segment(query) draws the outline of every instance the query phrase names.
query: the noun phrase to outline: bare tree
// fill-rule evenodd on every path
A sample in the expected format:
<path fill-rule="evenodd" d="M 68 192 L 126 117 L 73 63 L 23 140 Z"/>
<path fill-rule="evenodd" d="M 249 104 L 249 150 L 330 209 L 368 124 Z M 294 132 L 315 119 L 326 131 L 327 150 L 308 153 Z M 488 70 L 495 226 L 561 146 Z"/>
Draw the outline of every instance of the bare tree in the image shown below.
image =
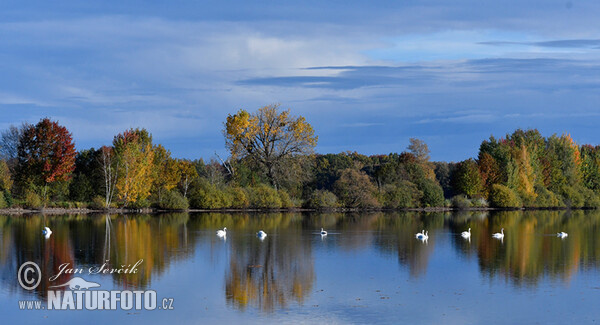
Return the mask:
<path fill-rule="evenodd" d="M 24 123 L 19 127 L 12 125 L 7 129 L 2 132 L 0 138 L 0 158 L 6 161 L 12 172 L 16 164 L 18 153 L 18 146 L 22 135 L 24 130 L 31 126 L 31 124 Z"/>
<path fill-rule="evenodd" d="M 215 155 L 221 162 L 222 165 L 226 170 L 229 174 L 231 178 L 232 177 L 234 176 L 234 169 L 230 161 L 230 158 L 224 161 L 218 154 L 215 150 Z"/>

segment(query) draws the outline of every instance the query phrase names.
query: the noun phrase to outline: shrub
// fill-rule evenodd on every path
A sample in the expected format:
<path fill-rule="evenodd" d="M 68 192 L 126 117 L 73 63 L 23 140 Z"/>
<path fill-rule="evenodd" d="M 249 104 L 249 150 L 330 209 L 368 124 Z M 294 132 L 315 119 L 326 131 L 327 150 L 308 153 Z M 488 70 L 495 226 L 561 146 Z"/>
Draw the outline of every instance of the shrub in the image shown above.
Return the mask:
<path fill-rule="evenodd" d="M 507 207 L 521 207 L 521 201 L 515 192 L 506 186 L 499 184 L 493 184 L 490 193 L 490 205 L 494 207 L 504 208 Z"/>
<path fill-rule="evenodd" d="M 488 201 L 483 198 L 475 198 L 471 199 L 471 206 L 479 208 L 488 207 L 489 205 Z"/>
<path fill-rule="evenodd" d="M 311 194 L 308 200 L 306 201 L 304 206 L 310 208 L 321 209 L 334 208 L 338 206 L 337 197 L 332 192 L 325 190 L 317 190 Z"/>
<path fill-rule="evenodd" d="M 255 208 L 266 208 L 268 209 L 281 208 L 282 204 L 281 199 L 277 191 L 273 188 L 264 184 L 259 185 L 250 189 L 250 205 Z"/>
<path fill-rule="evenodd" d="M 466 209 L 470 207 L 471 206 L 471 202 L 466 196 L 461 194 L 461 195 L 454 196 L 451 201 L 452 205 L 452 207 L 459 209 Z"/>
<path fill-rule="evenodd" d="M 421 203 L 423 207 L 440 207 L 444 205 L 444 199 L 443 190 L 440 185 L 436 182 L 432 180 L 428 179 L 423 179 L 418 185 L 419 189 L 422 191 L 423 195 L 421 199 Z"/>
<path fill-rule="evenodd" d="M 243 208 L 247 208 L 250 204 L 247 193 L 242 189 L 238 187 L 232 187 L 227 190 L 228 195 L 231 197 L 231 207 L 240 209 Z"/>
<path fill-rule="evenodd" d="M 131 203 L 129 207 L 136 209 L 143 209 L 148 208 L 151 206 L 151 202 L 146 198 L 142 199 L 139 199 L 136 201 L 132 203 Z"/>
<path fill-rule="evenodd" d="M 24 202 L 25 207 L 35 209 L 41 208 L 43 203 L 39 195 L 32 191 L 27 191 L 25 195 Z"/>
<path fill-rule="evenodd" d="M 294 205 L 289 195 L 286 191 L 282 190 L 279 190 L 278 192 L 281 203 L 281 207 L 284 208 L 290 208 L 294 206 Z"/>
<path fill-rule="evenodd" d="M 384 186 L 383 190 L 382 201 L 383 205 L 387 208 L 405 208 L 418 207 L 423 194 L 417 187 L 416 185 L 408 181 L 402 181 L 396 185 L 389 184 Z"/>
<path fill-rule="evenodd" d="M 582 206 L 591 208 L 600 207 L 600 197 L 592 190 L 581 186 L 580 188 L 580 192 L 582 193 L 584 200 L 584 205 Z"/>
<path fill-rule="evenodd" d="M 101 196 L 95 196 L 89 206 L 90 208 L 95 209 L 102 209 L 106 208 L 105 204 L 105 198 Z"/>
<path fill-rule="evenodd" d="M 15 203 L 13 198 L 10 192 L 10 191 L 5 190 L 4 192 L 3 190 L 3 198 L 4 198 L 7 205 L 7 207 L 12 207 L 14 204 Z"/>
<path fill-rule="evenodd" d="M 187 198 L 183 197 L 183 196 L 180 192 L 176 190 L 172 190 L 165 193 L 162 201 L 159 205 L 160 208 L 164 209 L 183 210 L 188 209 L 189 206 Z"/>
<path fill-rule="evenodd" d="M 0 209 L 3 209 L 8 207 L 8 204 L 6 199 L 5 201 L 5 197 L 4 193 L 0 192 Z"/>
<path fill-rule="evenodd" d="M 564 204 L 568 207 L 583 207 L 585 204 L 585 199 L 581 192 L 577 188 L 566 185 L 560 188 L 561 195 L 563 198 Z"/>
<path fill-rule="evenodd" d="M 222 191 L 215 186 L 204 179 L 200 179 L 194 186 L 190 192 L 190 197 L 189 202 L 192 207 L 206 209 L 219 209 L 231 207 L 233 203 L 233 197 L 229 191 Z"/>
<path fill-rule="evenodd" d="M 546 187 L 539 185 L 535 185 L 535 192 L 537 195 L 534 204 L 537 207 L 558 207 L 563 206 L 563 202 L 561 200 L 557 195 L 550 191 Z"/>

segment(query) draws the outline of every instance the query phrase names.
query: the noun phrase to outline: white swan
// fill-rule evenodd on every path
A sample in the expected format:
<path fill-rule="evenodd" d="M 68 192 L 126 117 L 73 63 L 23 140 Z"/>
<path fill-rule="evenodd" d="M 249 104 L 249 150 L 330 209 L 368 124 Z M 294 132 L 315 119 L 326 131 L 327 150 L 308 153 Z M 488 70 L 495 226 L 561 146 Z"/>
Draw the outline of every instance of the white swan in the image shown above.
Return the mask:
<path fill-rule="evenodd" d="M 424 241 L 428 240 L 428 231 L 427 231 L 423 233 L 418 233 L 417 235 L 417 239 L 424 240 Z"/>
<path fill-rule="evenodd" d="M 494 238 L 501 239 L 504 237 L 503 228 L 501 229 L 501 233 L 495 233 L 492 235 Z"/>
<path fill-rule="evenodd" d="M 221 230 L 217 230 L 216 233 L 218 237 L 224 237 L 226 236 L 226 232 L 227 228 L 225 227 Z"/>
<path fill-rule="evenodd" d="M 264 231 L 260 230 L 257 234 L 257 237 L 262 240 L 266 237 L 267 237 L 267 235 Z"/>
<path fill-rule="evenodd" d="M 48 227 L 44 227 L 44 230 L 43 228 L 42 232 L 46 239 L 50 237 L 52 233 L 51 229 Z"/>
<path fill-rule="evenodd" d="M 557 232 L 557 237 L 564 238 L 568 236 L 568 233 L 564 232 L 559 232 L 558 234 Z"/>
<path fill-rule="evenodd" d="M 425 235 L 425 230 L 423 230 L 419 233 L 415 234 L 415 237 L 418 238 L 423 237 L 421 236 Z"/>
<path fill-rule="evenodd" d="M 466 239 L 466 238 L 470 238 L 471 234 L 471 228 L 469 228 L 468 231 L 463 231 L 461 234 L 462 237 Z"/>
<path fill-rule="evenodd" d="M 324 231 L 322 227 L 321 230 L 320 234 L 323 236 L 326 236 L 327 235 L 327 231 Z"/>

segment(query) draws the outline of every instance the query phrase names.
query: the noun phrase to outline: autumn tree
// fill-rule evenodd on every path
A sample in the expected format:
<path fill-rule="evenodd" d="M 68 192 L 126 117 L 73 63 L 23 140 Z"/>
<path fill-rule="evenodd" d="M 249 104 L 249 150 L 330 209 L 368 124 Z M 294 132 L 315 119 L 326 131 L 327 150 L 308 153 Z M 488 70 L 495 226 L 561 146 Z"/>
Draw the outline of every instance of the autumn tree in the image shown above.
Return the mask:
<path fill-rule="evenodd" d="M 342 202 L 345 207 L 359 208 L 373 207 L 380 206 L 374 196 L 376 189 L 366 174 L 352 169 L 346 169 L 341 172 L 340 177 L 334 184 L 335 193 Z"/>
<path fill-rule="evenodd" d="M 194 165 L 191 161 L 187 160 L 180 160 L 178 162 L 179 182 L 180 188 L 183 194 L 184 198 L 187 198 L 187 194 L 190 186 L 193 180 L 198 177 L 197 171 Z"/>
<path fill-rule="evenodd" d="M 119 166 L 119 173 L 115 187 L 116 191 L 117 197 L 125 206 L 133 203 L 142 204 L 149 197 L 154 175 L 152 171 L 154 155 L 151 135 L 144 129 L 130 129 L 116 136 L 113 141 L 113 145 L 115 153 Z"/>
<path fill-rule="evenodd" d="M 430 157 L 430 155 L 429 157 L 430 151 L 426 143 L 422 140 L 415 138 L 410 138 L 409 140 L 410 144 L 407 148 L 418 160 L 422 162 L 426 162 L 429 161 Z"/>
<path fill-rule="evenodd" d="M 10 170 L 5 160 L 0 160 L 0 189 L 1 191 L 10 192 L 11 189 L 13 184 L 13 180 L 12 179 Z"/>
<path fill-rule="evenodd" d="M 304 117 L 292 117 L 289 110 L 279 112 L 279 105 L 271 105 L 260 108 L 256 113 L 251 114 L 244 110 L 240 110 L 237 114 L 228 115 L 223 132 L 226 140 L 226 146 L 229 150 L 233 159 L 249 157 L 257 166 L 265 174 L 273 186 L 279 186 L 277 170 L 282 170 L 287 159 L 293 156 L 299 156 L 311 153 L 316 145 L 318 137 L 314 135 L 314 130 Z"/>
<path fill-rule="evenodd" d="M 156 195 L 157 203 L 162 204 L 163 195 L 177 186 L 180 177 L 177 161 L 171 157 L 171 152 L 159 144 L 154 149 L 154 158 L 152 171 L 154 172 L 153 191 Z"/>
<path fill-rule="evenodd" d="M 594 147 L 590 145 L 584 145 L 580 148 L 581 158 L 581 165 L 580 165 L 582 181 L 584 186 L 597 192 L 600 191 L 600 146 Z"/>
<path fill-rule="evenodd" d="M 58 181 L 65 181 L 69 180 L 75 167 L 75 159 L 76 153 L 71 133 L 66 128 L 47 118 L 44 118 L 34 126 L 30 125 L 24 129 L 20 137 L 17 149 L 17 179 L 22 182 L 22 186 L 29 186 L 31 185 L 43 187 L 42 196 L 46 199 L 48 185 Z"/>
<path fill-rule="evenodd" d="M 492 185 L 500 182 L 502 174 L 499 167 L 497 162 L 490 154 L 486 152 L 482 152 L 479 156 L 478 163 L 479 171 L 481 178 L 482 188 L 482 192 L 485 198 L 488 198 L 491 190 Z"/>

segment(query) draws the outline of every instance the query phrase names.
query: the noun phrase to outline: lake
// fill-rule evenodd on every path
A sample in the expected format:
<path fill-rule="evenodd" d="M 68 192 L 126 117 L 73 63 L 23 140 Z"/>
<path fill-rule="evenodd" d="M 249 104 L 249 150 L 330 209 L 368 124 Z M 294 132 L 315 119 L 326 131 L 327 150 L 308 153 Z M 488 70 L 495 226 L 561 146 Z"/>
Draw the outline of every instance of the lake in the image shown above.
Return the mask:
<path fill-rule="evenodd" d="M 96 323 L 245 323 L 413 323 L 417 324 L 546 323 L 591 323 L 600 320 L 600 211 L 529 211 L 428 213 L 412 212 L 340 213 L 178 213 L 155 215 L 124 215 L 0 216 L 0 311 L 2 323 L 59 324 L 92 320 Z M 75 275 L 100 285 L 101 290 L 155 290 L 160 307 L 163 298 L 172 299 L 172 310 L 20 310 L 19 301 L 47 301 L 49 290 L 71 291 L 68 287 L 53 290 L 48 287 L 69 282 Z M 31 291 L 23 289 L 17 278 L 18 269 L 27 261 L 38 263 L 42 275 L 40 284 Z M 141 261 L 134 274 L 63 274 L 53 281 L 48 278 L 60 273 L 61 265 L 69 265 L 76 269 L 122 269 Z M 423 229 L 428 230 L 429 238 L 425 243 L 414 237 Z M 47 240 L 40 232 L 46 224 L 54 231 Z M 227 226 L 227 238 L 219 238 L 214 232 Z M 506 236 L 502 240 L 492 238 L 502 227 Z M 471 240 L 464 240 L 459 234 L 470 228 Z M 262 241 L 255 236 L 260 229 L 269 235 Z M 555 235 L 560 230 L 569 233 L 563 240 Z M 321 227 L 329 232 L 324 238 L 319 234 Z"/>

